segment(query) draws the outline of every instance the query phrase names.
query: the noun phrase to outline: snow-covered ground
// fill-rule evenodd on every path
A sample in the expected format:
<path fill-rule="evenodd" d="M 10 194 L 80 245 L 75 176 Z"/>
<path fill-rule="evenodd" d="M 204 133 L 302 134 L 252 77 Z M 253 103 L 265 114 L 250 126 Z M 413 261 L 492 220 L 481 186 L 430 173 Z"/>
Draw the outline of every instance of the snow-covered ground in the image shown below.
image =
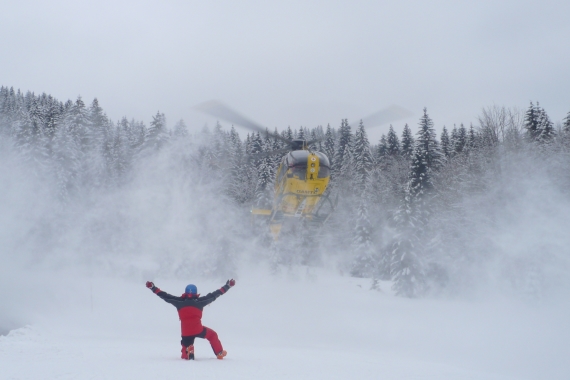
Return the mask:
<path fill-rule="evenodd" d="M 46 276 L 31 274 L 0 293 L 2 316 L 27 324 L 0 337 L 0 379 L 347 379 L 570 379 L 570 307 L 559 302 L 526 303 L 496 299 L 491 300 L 408 299 L 392 296 L 386 283 L 382 284 L 383 291 L 371 291 L 369 280 L 346 277 L 326 271 L 301 269 L 276 276 L 263 275 L 261 270 L 241 273 L 235 287 L 204 310 L 203 324 L 216 330 L 229 355 L 222 361 L 216 360 L 206 340 L 197 339 L 195 361 L 180 360 L 179 325 L 176 310 L 146 289 L 143 280 L 90 278 L 62 274 Z M 152 278 L 162 290 L 180 295 L 188 282 L 195 282 L 203 295 L 223 285 L 223 281 L 193 279 L 186 281 Z"/>

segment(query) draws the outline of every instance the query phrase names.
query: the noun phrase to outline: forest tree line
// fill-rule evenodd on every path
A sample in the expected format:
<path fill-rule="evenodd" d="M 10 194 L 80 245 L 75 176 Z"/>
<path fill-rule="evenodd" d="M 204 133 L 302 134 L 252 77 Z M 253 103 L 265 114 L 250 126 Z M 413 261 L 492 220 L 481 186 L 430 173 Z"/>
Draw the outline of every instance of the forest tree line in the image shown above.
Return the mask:
<path fill-rule="evenodd" d="M 478 119 L 478 125 L 443 127 L 438 138 L 428 111 L 424 109 L 415 134 L 407 123 L 399 136 L 391 125 L 376 145 L 368 140 L 366 126 L 361 123 L 354 129 L 345 118 L 338 126 L 276 130 L 271 132 L 287 139 L 298 138 L 318 141 L 309 148 L 325 153 L 332 164 L 330 192 L 339 199 L 337 209 L 328 223 L 313 235 L 306 236 L 307 228 L 277 243 L 270 243 L 263 237 L 259 243 L 269 245 L 271 265 L 313 264 L 326 259 L 331 252 L 342 257 L 343 266 L 354 276 L 373 278 L 372 288 L 377 286 L 379 280 L 392 280 L 396 293 L 414 298 L 435 290 L 464 286 L 478 279 L 465 276 L 465 268 L 471 268 L 493 258 L 498 248 L 484 235 L 497 220 L 482 213 L 508 200 L 511 183 L 519 170 L 535 170 L 545 174 L 559 191 L 568 196 L 570 183 L 570 111 L 561 124 L 555 126 L 539 103 L 531 103 L 526 110 L 494 106 L 483 109 Z M 250 159 L 257 153 L 285 148 L 285 144 L 270 133 L 249 133 L 243 139 L 233 127 L 225 129 L 220 123 L 192 134 L 182 119 L 169 128 L 165 115 L 157 111 L 148 127 L 144 122 L 123 118 L 115 122 L 108 118 L 96 98 L 87 106 L 79 96 L 76 101 L 62 102 L 47 94 L 23 93 L 7 87 L 0 87 L 0 138 L 10 142 L 33 170 L 56 181 L 59 200 L 63 206 L 86 193 L 119 188 L 130 180 L 137 163 L 160 152 L 185 153 L 180 155 L 200 181 L 212 183 L 221 198 L 237 207 L 270 207 L 273 197 L 273 183 L 281 155 Z M 549 274 L 536 262 L 558 260 L 560 253 L 554 250 L 535 254 L 528 252 L 511 261 L 509 265 L 518 269 L 509 281 L 528 294 L 540 294 Z"/>

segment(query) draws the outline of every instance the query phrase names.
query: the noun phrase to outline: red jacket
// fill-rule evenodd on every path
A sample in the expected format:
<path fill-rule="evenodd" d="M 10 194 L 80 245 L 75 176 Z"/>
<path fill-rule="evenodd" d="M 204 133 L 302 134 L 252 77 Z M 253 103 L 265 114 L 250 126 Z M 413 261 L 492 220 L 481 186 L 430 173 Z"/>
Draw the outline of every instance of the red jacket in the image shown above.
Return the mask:
<path fill-rule="evenodd" d="M 151 288 L 152 291 L 165 301 L 176 307 L 178 312 L 181 323 L 181 328 L 182 336 L 189 336 L 196 335 L 202 332 L 203 328 L 201 321 L 203 308 L 215 300 L 229 289 L 229 285 L 224 285 L 223 287 L 202 297 L 195 295 L 192 296 L 185 293 L 180 297 L 174 296 L 162 291 L 156 287 Z"/>

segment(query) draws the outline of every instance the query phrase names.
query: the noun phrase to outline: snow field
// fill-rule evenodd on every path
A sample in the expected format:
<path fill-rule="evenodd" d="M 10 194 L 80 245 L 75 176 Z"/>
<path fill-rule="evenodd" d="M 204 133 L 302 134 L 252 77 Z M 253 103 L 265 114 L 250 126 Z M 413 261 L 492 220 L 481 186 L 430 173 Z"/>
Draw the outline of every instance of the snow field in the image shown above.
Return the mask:
<path fill-rule="evenodd" d="M 570 366 L 568 362 L 570 330 L 566 321 L 570 320 L 567 305 L 532 305 L 506 301 L 411 300 L 390 295 L 388 283 L 382 284 L 383 292 L 369 290 L 369 280 L 344 277 L 325 271 L 301 269 L 275 277 L 252 272 L 240 275 L 235 287 L 204 310 L 203 324 L 216 330 L 229 355 L 222 361 L 216 360 L 207 341 L 197 338 L 195 362 L 180 360 L 180 330 L 175 308 L 161 300 L 144 287 L 144 281 L 63 276 L 54 279 L 44 295 L 26 294 L 28 308 L 19 310 L 18 315 L 31 324 L 0 337 L 0 379 L 176 379 L 189 376 L 202 379 L 347 379 L 570 379 Z M 205 294 L 221 286 L 225 281 L 199 280 L 185 281 L 151 278 L 162 290 L 179 295 L 188 282 L 196 283 L 200 293 Z M 14 293 L 29 288 L 16 286 Z"/>

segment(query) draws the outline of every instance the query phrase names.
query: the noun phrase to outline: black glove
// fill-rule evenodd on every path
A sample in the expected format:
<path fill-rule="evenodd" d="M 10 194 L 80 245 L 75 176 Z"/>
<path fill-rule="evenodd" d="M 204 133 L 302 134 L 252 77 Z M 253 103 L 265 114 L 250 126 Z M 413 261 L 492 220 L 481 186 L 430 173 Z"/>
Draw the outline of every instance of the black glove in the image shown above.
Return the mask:
<path fill-rule="evenodd" d="M 229 287 L 233 287 L 235 284 L 235 280 L 233 279 L 231 279 L 227 281 L 226 284 Z"/>

